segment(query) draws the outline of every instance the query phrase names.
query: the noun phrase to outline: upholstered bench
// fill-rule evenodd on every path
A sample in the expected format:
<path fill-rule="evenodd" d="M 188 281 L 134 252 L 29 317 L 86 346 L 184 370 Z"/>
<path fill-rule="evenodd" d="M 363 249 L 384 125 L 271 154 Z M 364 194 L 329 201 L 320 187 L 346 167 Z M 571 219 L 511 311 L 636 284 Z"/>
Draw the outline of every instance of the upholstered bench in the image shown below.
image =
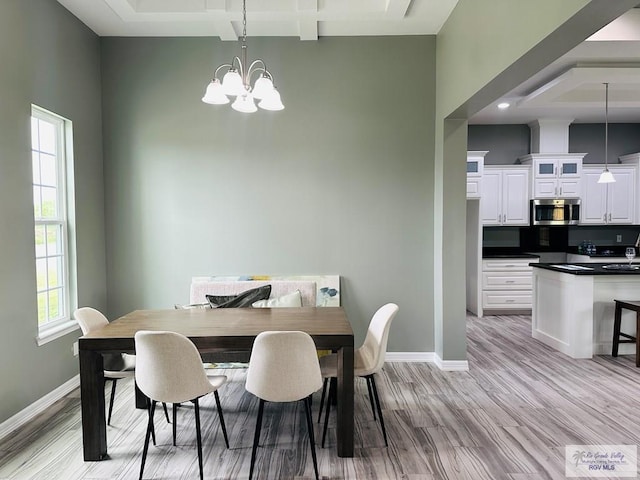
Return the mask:
<path fill-rule="evenodd" d="M 278 276 L 243 276 L 233 277 L 225 276 L 203 277 L 193 277 L 190 288 L 189 305 L 176 305 L 176 308 L 210 308 L 208 297 L 217 296 L 232 296 L 267 285 L 272 285 L 269 299 L 276 300 L 299 291 L 302 306 L 340 306 L 340 300 L 339 275 L 323 275 L 321 276 Z M 213 352 L 202 356 L 205 362 L 218 363 L 228 363 L 232 362 L 247 363 L 251 352 L 225 352 Z"/>

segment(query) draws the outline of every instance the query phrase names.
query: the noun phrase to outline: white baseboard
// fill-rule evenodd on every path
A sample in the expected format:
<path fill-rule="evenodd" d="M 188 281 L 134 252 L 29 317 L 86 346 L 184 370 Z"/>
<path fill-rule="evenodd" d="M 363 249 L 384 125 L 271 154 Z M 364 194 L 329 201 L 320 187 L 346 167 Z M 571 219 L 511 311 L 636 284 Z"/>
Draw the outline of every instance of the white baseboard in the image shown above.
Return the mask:
<path fill-rule="evenodd" d="M 80 376 L 76 375 L 62 385 L 30 405 L 5 421 L 0 426 L 0 440 L 24 425 L 63 397 L 79 387 L 80 383 Z"/>
<path fill-rule="evenodd" d="M 385 362 L 419 362 L 434 363 L 440 370 L 447 371 L 468 371 L 469 369 L 468 360 L 444 361 L 434 352 L 386 352 Z"/>
<path fill-rule="evenodd" d="M 434 363 L 434 352 L 387 352 L 385 357 L 385 361 L 390 362 L 421 362 Z"/>

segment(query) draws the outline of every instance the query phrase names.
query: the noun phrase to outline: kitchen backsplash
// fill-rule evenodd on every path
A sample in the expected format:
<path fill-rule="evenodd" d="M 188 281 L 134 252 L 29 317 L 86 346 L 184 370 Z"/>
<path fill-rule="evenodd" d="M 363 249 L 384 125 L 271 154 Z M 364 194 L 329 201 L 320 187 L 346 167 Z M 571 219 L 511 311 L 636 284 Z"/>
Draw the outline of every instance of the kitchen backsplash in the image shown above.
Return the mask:
<path fill-rule="evenodd" d="M 626 226 L 571 226 L 549 227 L 483 227 L 483 247 L 519 247 L 526 250 L 535 250 L 540 249 L 563 251 L 572 247 L 577 247 L 582 241 L 587 240 L 598 246 L 623 246 L 634 245 L 640 233 L 640 226 L 634 225 Z M 617 235 L 621 235 L 621 242 L 617 241 Z"/>

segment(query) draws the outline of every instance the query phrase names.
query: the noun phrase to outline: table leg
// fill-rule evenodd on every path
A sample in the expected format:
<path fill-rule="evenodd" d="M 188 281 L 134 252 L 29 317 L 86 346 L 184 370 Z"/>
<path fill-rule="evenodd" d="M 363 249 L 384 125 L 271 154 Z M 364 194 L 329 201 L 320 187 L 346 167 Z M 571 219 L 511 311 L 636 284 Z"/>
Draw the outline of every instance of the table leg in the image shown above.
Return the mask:
<path fill-rule="evenodd" d="M 101 354 L 94 351 L 80 349 L 79 356 L 81 395 L 81 409 L 84 461 L 95 461 L 102 460 L 107 454 L 104 388 L 103 363 L 103 358 Z"/>
<path fill-rule="evenodd" d="M 640 311 L 636 311 L 636 336 L 635 334 L 636 340 L 636 367 L 640 367 Z"/>
<path fill-rule="evenodd" d="M 354 347 L 342 347 L 338 352 L 337 371 L 337 453 L 339 457 L 353 457 L 354 453 Z"/>

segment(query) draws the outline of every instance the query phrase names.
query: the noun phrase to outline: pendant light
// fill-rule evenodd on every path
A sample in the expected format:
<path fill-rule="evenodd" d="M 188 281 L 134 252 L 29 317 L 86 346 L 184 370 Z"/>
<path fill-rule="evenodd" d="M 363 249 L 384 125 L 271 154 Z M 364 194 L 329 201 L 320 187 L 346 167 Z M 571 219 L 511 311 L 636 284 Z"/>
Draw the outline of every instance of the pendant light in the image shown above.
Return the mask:
<path fill-rule="evenodd" d="M 265 62 L 261 59 L 256 59 L 250 65 L 247 60 L 246 29 L 246 0 L 243 0 L 243 32 L 241 40 L 241 57 L 235 56 L 231 63 L 218 66 L 215 71 L 213 78 L 207 87 L 202 101 L 209 104 L 230 104 L 230 97 L 236 97 L 231 106 L 234 110 L 245 113 L 252 113 L 257 111 L 259 107 L 264 110 L 278 111 L 284 109 L 280 96 L 273 83 L 273 77 L 267 69 Z M 218 77 L 218 72 L 224 68 L 228 69 L 220 81 Z M 253 74 L 259 75 L 252 88 L 251 83 Z M 257 108 L 254 99 L 259 101 Z"/>
<path fill-rule="evenodd" d="M 605 167 L 598 180 L 598 183 L 612 183 L 616 181 L 613 175 L 608 168 L 608 94 L 609 84 L 604 82 L 605 88 Z"/>

